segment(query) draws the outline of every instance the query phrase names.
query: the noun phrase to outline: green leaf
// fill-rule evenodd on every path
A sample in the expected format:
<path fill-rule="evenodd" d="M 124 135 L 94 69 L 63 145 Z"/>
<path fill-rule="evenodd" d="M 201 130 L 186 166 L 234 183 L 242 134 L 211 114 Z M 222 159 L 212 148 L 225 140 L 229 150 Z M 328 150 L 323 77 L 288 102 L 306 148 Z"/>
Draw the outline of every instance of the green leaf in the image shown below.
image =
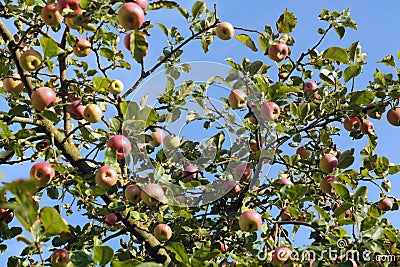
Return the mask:
<path fill-rule="evenodd" d="M 136 30 L 131 32 L 130 44 L 131 52 L 136 62 L 141 63 L 147 54 L 148 48 L 148 44 L 142 32 L 138 30 Z"/>
<path fill-rule="evenodd" d="M 279 19 L 276 24 L 277 29 L 279 33 L 289 34 L 293 31 L 296 26 L 297 22 L 297 19 L 294 14 L 287 9 L 286 9 L 284 13 Z"/>
<path fill-rule="evenodd" d="M 51 58 L 56 56 L 65 52 L 65 51 L 59 48 L 56 42 L 52 39 L 42 36 L 40 39 L 40 43 L 43 51 L 44 53 L 44 57 Z"/>
<path fill-rule="evenodd" d="M 185 263 L 189 263 L 188 255 L 187 254 L 185 248 L 182 243 L 175 242 L 171 244 L 167 246 L 166 245 L 166 249 L 174 253 L 175 255 L 175 259 L 180 262 Z"/>
<path fill-rule="evenodd" d="M 111 82 L 112 81 L 108 78 L 104 78 L 99 76 L 95 76 L 97 77 L 94 77 L 92 82 L 93 82 L 94 87 L 95 91 L 100 91 L 98 92 L 106 91 L 109 86 Z"/>
<path fill-rule="evenodd" d="M 147 263 L 143 263 L 136 266 L 137 267 L 159 267 L 163 265 L 158 263 L 152 262 L 145 262 Z"/>
<path fill-rule="evenodd" d="M 378 220 L 376 218 L 370 217 L 368 217 L 364 219 L 361 224 L 361 231 L 365 231 L 373 227 L 377 224 Z"/>
<path fill-rule="evenodd" d="M 202 13 L 206 11 L 206 3 L 202 1 L 199 1 L 195 2 L 192 8 L 192 12 L 193 20 L 197 19 L 197 18 L 201 17 Z"/>
<path fill-rule="evenodd" d="M 112 60 L 114 59 L 114 51 L 107 47 L 104 47 L 100 48 L 100 55 L 105 58 L 106 58 L 111 61 Z"/>
<path fill-rule="evenodd" d="M 343 214 L 348 210 L 353 207 L 353 204 L 349 203 L 350 202 L 346 202 L 342 204 L 341 204 L 339 208 L 335 211 L 335 215 L 338 216 L 342 215 Z"/>
<path fill-rule="evenodd" d="M 395 61 L 393 55 L 388 55 L 390 56 L 387 56 L 380 61 L 378 61 L 378 63 L 382 63 L 388 66 L 389 66 L 395 67 Z"/>
<path fill-rule="evenodd" d="M 149 3 L 148 8 L 148 10 L 155 10 L 163 8 L 168 9 L 176 8 L 180 5 L 173 1 L 157 1 L 155 2 Z"/>
<path fill-rule="evenodd" d="M 122 261 L 112 261 L 111 264 L 112 267 L 135 267 L 139 265 L 140 263 L 140 262 L 134 259 L 130 259 L 132 260 Z"/>
<path fill-rule="evenodd" d="M 69 228 L 68 227 L 62 219 L 61 215 L 59 214 L 55 208 L 49 207 L 45 207 L 41 210 L 40 215 L 40 219 L 47 233 L 51 235 L 56 235 L 69 232 Z"/>
<path fill-rule="evenodd" d="M 156 24 L 160 27 L 163 33 L 167 36 L 168 36 L 168 30 L 166 26 L 164 24 L 157 22 Z"/>
<path fill-rule="evenodd" d="M 365 186 L 361 186 L 356 192 L 353 196 L 354 203 L 357 204 L 365 202 L 366 199 L 368 194 L 368 188 Z"/>
<path fill-rule="evenodd" d="M 268 46 L 268 41 L 264 36 L 260 35 L 258 37 L 258 43 L 262 52 L 265 54 L 266 50 L 267 52 Z"/>
<path fill-rule="evenodd" d="M 343 169 L 350 167 L 354 162 L 355 159 L 353 155 L 354 155 L 354 149 L 353 149 L 343 152 L 342 154 L 339 158 L 338 168 Z"/>
<path fill-rule="evenodd" d="M 345 34 L 345 27 L 342 26 L 338 26 L 336 23 L 334 26 L 334 29 L 338 35 L 341 40 L 344 36 Z"/>
<path fill-rule="evenodd" d="M 373 92 L 364 90 L 366 91 L 360 91 L 353 93 L 350 100 L 351 102 L 351 104 L 360 105 L 367 105 L 372 102 L 373 102 L 375 98 L 375 94 Z"/>
<path fill-rule="evenodd" d="M 236 36 L 236 40 L 237 39 L 248 47 L 253 51 L 258 51 L 258 50 L 255 44 L 251 38 L 246 34 L 240 34 Z"/>
<path fill-rule="evenodd" d="M 93 262 L 92 255 L 87 253 L 83 251 L 73 251 L 71 257 L 71 261 L 74 265 L 76 267 L 85 267 L 90 266 Z"/>
<path fill-rule="evenodd" d="M 328 59 L 332 61 L 339 61 L 337 62 L 348 64 L 349 62 L 349 57 L 345 48 L 337 47 L 331 47 L 329 48 L 323 52 L 322 57 Z"/>
<path fill-rule="evenodd" d="M 357 76 L 361 73 L 361 67 L 357 65 L 351 65 L 346 68 L 344 72 L 344 81 L 347 82 L 351 79 Z"/>
<path fill-rule="evenodd" d="M 319 214 L 326 220 L 329 220 L 330 217 L 328 213 L 324 210 L 318 206 L 314 206 L 314 207 Z"/>
<path fill-rule="evenodd" d="M 100 265 L 105 265 L 111 261 L 114 255 L 114 251 L 111 247 L 107 246 L 94 246 L 94 263 Z"/>
<path fill-rule="evenodd" d="M 331 183 L 331 185 L 335 190 L 337 195 L 338 195 L 344 199 L 344 200 L 348 200 L 350 197 L 350 193 L 346 186 L 342 184 L 338 183 Z"/>

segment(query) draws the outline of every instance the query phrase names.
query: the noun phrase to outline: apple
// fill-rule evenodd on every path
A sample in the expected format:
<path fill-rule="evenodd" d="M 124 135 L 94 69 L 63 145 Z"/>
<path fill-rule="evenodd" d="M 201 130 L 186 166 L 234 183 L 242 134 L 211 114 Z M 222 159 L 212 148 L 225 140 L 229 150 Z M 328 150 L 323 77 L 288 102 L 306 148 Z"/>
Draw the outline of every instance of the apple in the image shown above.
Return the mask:
<path fill-rule="evenodd" d="M 247 210 L 241 214 L 239 218 L 239 225 L 241 230 L 247 232 L 253 232 L 258 230 L 261 229 L 262 223 L 262 218 L 260 214 L 257 211 L 253 210 Z"/>
<path fill-rule="evenodd" d="M 121 93 L 124 89 L 124 83 L 123 85 L 122 81 L 116 79 L 111 82 L 108 88 L 108 92 L 109 92 L 114 95 L 117 95 Z"/>
<path fill-rule="evenodd" d="M 298 148 L 297 147 L 296 154 L 300 155 L 301 159 L 305 160 L 306 159 L 310 158 L 311 152 L 307 149 L 304 147 L 302 146 Z"/>
<path fill-rule="evenodd" d="M 122 159 L 128 156 L 131 150 L 131 144 L 129 140 L 129 139 L 122 135 L 114 135 L 108 142 L 108 146 L 116 151 L 117 157 L 118 159 Z"/>
<path fill-rule="evenodd" d="M 130 51 L 131 49 L 130 40 L 131 42 L 131 33 L 128 33 L 124 38 L 124 45 L 126 49 Z"/>
<path fill-rule="evenodd" d="M 170 239 L 172 235 L 172 229 L 166 224 L 158 224 L 154 229 L 154 235 L 158 241 L 163 242 L 164 242 Z"/>
<path fill-rule="evenodd" d="M 229 190 L 227 194 L 225 195 L 229 198 L 234 198 L 239 195 L 240 191 L 241 191 L 240 184 L 235 181 L 225 181 L 223 185 L 224 191 L 225 193 L 228 189 Z"/>
<path fill-rule="evenodd" d="M 52 3 L 45 5 L 42 9 L 41 13 L 41 17 L 44 23 L 49 26 L 54 26 L 58 25 L 62 22 L 63 18 L 63 16 L 58 12 L 57 8 L 56 3 Z"/>
<path fill-rule="evenodd" d="M 380 200 L 378 203 L 379 210 L 380 209 L 384 211 L 388 211 L 392 209 L 393 207 L 393 203 L 390 199 L 387 198 Z"/>
<path fill-rule="evenodd" d="M 41 162 L 33 165 L 30 170 L 30 179 L 32 179 L 36 181 L 36 183 L 40 186 L 45 186 L 49 184 L 51 180 L 55 177 L 55 171 L 50 162 Z"/>
<path fill-rule="evenodd" d="M 231 39 L 234 35 L 234 28 L 231 23 L 227 22 L 222 22 L 217 24 L 215 32 L 216 32 L 216 36 L 222 40 L 227 40 Z"/>
<path fill-rule="evenodd" d="M 1 208 L 0 211 L 0 218 L 6 214 L 7 213 L 8 213 L 2 220 L 3 222 L 7 224 L 11 222 L 12 221 L 14 217 L 14 213 L 12 211 L 9 213 L 8 214 L 9 210 L 7 209 Z"/>
<path fill-rule="evenodd" d="M 103 166 L 97 171 L 95 177 L 95 181 L 96 185 L 97 185 L 104 188 L 108 188 L 116 184 L 118 180 L 118 174 L 116 170 L 111 166 Z"/>
<path fill-rule="evenodd" d="M 151 146 L 156 147 L 157 147 L 163 143 L 164 137 L 164 133 L 163 131 L 158 129 L 154 132 L 152 132 L 150 136 L 151 138 L 151 140 L 149 142 Z"/>
<path fill-rule="evenodd" d="M 274 102 L 266 102 L 262 104 L 261 107 L 260 115 L 262 119 L 269 121 L 278 119 L 280 114 L 280 109 L 278 105 Z"/>
<path fill-rule="evenodd" d="M 400 106 L 396 106 L 395 109 L 391 108 L 387 113 L 387 119 L 390 124 L 394 126 L 400 126 Z"/>
<path fill-rule="evenodd" d="M 103 115 L 103 113 L 101 109 L 98 105 L 94 104 L 89 104 L 85 107 L 84 112 L 84 118 L 90 123 L 94 123 L 98 122 L 102 119 Z"/>
<path fill-rule="evenodd" d="M 65 18 L 65 22 L 68 27 L 72 29 L 78 30 L 83 27 L 84 27 L 89 23 L 90 19 L 90 17 L 88 17 L 82 14 L 79 14 L 72 17 L 67 17 Z"/>
<path fill-rule="evenodd" d="M 82 12 L 82 10 L 79 5 L 80 1 L 81 0 L 58 0 L 57 5 L 57 9 L 61 16 L 64 9 L 69 9 L 73 10 L 76 14 L 81 14 Z M 69 14 L 68 17 L 70 17 L 74 16 L 74 14 Z"/>
<path fill-rule="evenodd" d="M 289 248 L 285 246 L 281 246 L 281 247 L 276 248 L 273 253 L 272 261 L 271 262 L 272 266 L 280 266 L 285 262 L 289 260 L 292 253 L 292 252 Z"/>
<path fill-rule="evenodd" d="M 241 109 L 245 107 L 246 106 L 246 102 L 245 100 L 247 97 L 247 95 L 244 90 L 240 89 L 234 89 L 229 95 L 228 100 L 229 106 L 233 109 Z"/>
<path fill-rule="evenodd" d="M 239 181 L 243 182 L 247 180 L 251 177 L 252 173 L 252 171 L 248 165 L 248 164 L 243 163 L 236 166 L 234 170 L 234 176 L 236 180 L 241 180 Z"/>
<path fill-rule="evenodd" d="M 42 65 L 42 57 L 40 53 L 32 49 L 28 49 L 30 50 L 27 50 L 20 55 L 20 64 L 21 68 L 25 71 L 32 72 L 38 70 Z"/>
<path fill-rule="evenodd" d="M 334 155 L 330 154 L 325 154 L 321 159 L 319 163 L 319 166 L 320 170 L 326 173 L 331 173 L 335 171 L 338 165 L 338 160 Z"/>
<path fill-rule="evenodd" d="M 63 249 L 58 249 L 53 252 L 51 256 L 51 266 L 54 267 L 66 267 L 70 261 L 69 255 L 67 250 Z"/>
<path fill-rule="evenodd" d="M 258 122 L 255 116 L 254 115 L 250 115 L 252 116 L 247 117 L 248 121 L 253 124 L 257 124 Z"/>
<path fill-rule="evenodd" d="M 293 184 L 291 180 L 287 178 L 281 178 L 280 181 L 281 184 L 285 185 L 289 185 Z"/>
<path fill-rule="evenodd" d="M 164 192 L 160 185 L 156 184 L 147 184 L 143 189 L 141 192 L 141 199 L 149 206 L 154 206 L 164 199 Z"/>
<path fill-rule="evenodd" d="M 73 53 L 78 57 L 84 57 L 88 55 L 91 51 L 91 43 L 87 40 L 83 38 L 78 38 L 78 39 L 74 46 L 73 47 Z"/>
<path fill-rule="evenodd" d="M 19 94 L 23 91 L 24 87 L 24 85 L 21 80 L 20 77 L 20 75 L 16 73 L 12 73 L 11 77 L 4 78 L 3 82 L 3 86 L 5 90 L 13 94 Z"/>
<path fill-rule="evenodd" d="M 217 250 L 221 252 L 221 253 L 225 253 L 228 252 L 228 248 L 224 243 L 220 242 L 214 242 L 212 245 L 211 243 L 210 250 Z"/>
<path fill-rule="evenodd" d="M 105 221 L 106 223 L 110 225 L 113 225 L 118 219 L 117 215 L 115 213 L 111 213 L 107 215 L 106 214 Z"/>
<path fill-rule="evenodd" d="M 173 150 L 179 148 L 180 144 L 180 138 L 177 136 L 173 135 L 169 135 L 165 137 L 163 141 L 163 147 L 169 150 Z"/>
<path fill-rule="evenodd" d="M 69 112 L 72 118 L 76 120 L 80 120 L 84 119 L 84 111 L 86 107 L 84 104 L 83 106 L 81 100 L 77 99 L 75 100 L 73 100 L 69 106 Z"/>
<path fill-rule="evenodd" d="M 371 121 L 367 120 L 363 120 L 363 121 L 360 127 L 362 133 L 365 134 L 372 134 L 374 131 L 374 125 Z"/>
<path fill-rule="evenodd" d="M 348 118 L 346 118 L 343 124 L 345 129 L 348 131 L 352 132 L 355 131 L 360 128 L 361 124 L 361 123 L 360 119 L 356 116 L 351 116 Z"/>
<path fill-rule="evenodd" d="M 375 105 L 373 102 L 371 103 L 367 106 L 368 111 L 367 109 L 367 115 L 370 117 L 374 119 L 379 119 L 383 116 L 382 115 L 380 112 L 374 110 Z"/>
<path fill-rule="evenodd" d="M 46 87 L 42 87 L 31 93 L 31 100 L 32 106 L 36 109 L 40 111 L 48 110 L 49 108 L 54 106 L 56 102 L 56 94 L 52 88 Z"/>
<path fill-rule="evenodd" d="M 303 89 L 305 93 L 310 93 L 312 91 L 316 90 L 318 87 L 317 83 L 314 81 L 307 81 L 304 85 Z"/>
<path fill-rule="evenodd" d="M 254 139 L 252 139 L 249 141 L 250 145 L 250 149 L 252 152 L 256 152 L 259 151 L 259 148 L 256 140 Z"/>
<path fill-rule="evenodd" d="M 136 185 L 130 185 L 126 187 L 125 192 L 125 196 L 128 201 L 134 204 L 136 204 L 140 202 L 141 200 L 141 191 L 142 191 L 140 187 Z"/>
<path fill-rule="evenodd" d="M 289 49 L 286 43 L 282 41 L 281 40 L 278 44 L 272 45 L 269 47 L 268 52 L 268 56 L 273 60 L 277 62 L 279 62 L 286 58 L 289 54 Z"/>
<path fill-rule="evenodd" d="M 327 194 L 333 194 L 335 191 L 331 184 L 332 183 L 337 183 L 339 182 L 335 176 L 326 176 L 325 178 L 321 180 L 320 184 L 321 190 Z"/>
<path fill-rule="evenodd" d="M 289 74 L 290 73 L 285 70 L 280 70 L 278 74 L 279 79 L 283 80 L 286 79 L 287 79 L 287 78 Z"/>
<path fill-rule="evenodd" d="M 148 0 L 134 0 L 134 4 L 135 3 L 138 5 L 143 9 L 147 8 L 148 4 Z"/>
<path fill-rule="evenodd" d="M 198 175 L 198 169 L 197 167 L 193 165 L 188 165 L 183 172 L 182 176 L 184 180 L 187 180 L 196 179 Z"/>
<path fill-rule="evenodd" d="M 126 30 L 134 30 L 140 28 L 144 22 L 144 13 L 142 7 L 134 3 L 130 2 L 123 4 L 118 13 L 118 21 L 121 26 Z"/>

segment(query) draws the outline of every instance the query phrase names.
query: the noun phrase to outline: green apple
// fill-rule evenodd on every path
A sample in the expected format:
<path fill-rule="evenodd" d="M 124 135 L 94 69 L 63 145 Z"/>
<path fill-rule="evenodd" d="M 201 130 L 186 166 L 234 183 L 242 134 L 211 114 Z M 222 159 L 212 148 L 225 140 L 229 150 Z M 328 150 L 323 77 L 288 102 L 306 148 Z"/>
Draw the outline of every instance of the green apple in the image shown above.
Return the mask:
<path fill-rule="evenodd" d="M 28 49 L 30 50 L 27 50 L 20 55 L 20 64 L 22 69 L 26 71 L 31 72 L 38 70 L 42 65 L 42 57 L 40 53 L 32 49 Z"/>
<path fill-rule="evenodd" d="M 173 135 L 169 135 L 164 138 L 163 143 L 164 148 L 168 149 L 169 150 L 174 150 L 178 148 L 179 148 L 180 144 L 180 138 L 177 136 Z"/>
<path fill-rule="evenodd" d="M 231 23 L 227 22 L 221 22 L 220 24 L 219 22 L 216 28 L 216 36 L 222 40 L 227 40 L 231 39 L 234 35 L 234 28 Z"/>
<path fill-rule="evenodd" d="M 94 123 L 98 122 L 102 119 L 103 115 L 103 113 L 101 109 L 98 105 L 94 104 L 90 104 L 86 106 L 84 110 L 84 118 L 90 123 Z"/>
<path fill-rule="evenodd" d="M 108 92 L 109 92 L 114 95 L 117 95 L 121 93 L 124 89 L 124 83 L 123 85 L 122 81 L 115 79 L 110 84 L 108 88 Z"/>

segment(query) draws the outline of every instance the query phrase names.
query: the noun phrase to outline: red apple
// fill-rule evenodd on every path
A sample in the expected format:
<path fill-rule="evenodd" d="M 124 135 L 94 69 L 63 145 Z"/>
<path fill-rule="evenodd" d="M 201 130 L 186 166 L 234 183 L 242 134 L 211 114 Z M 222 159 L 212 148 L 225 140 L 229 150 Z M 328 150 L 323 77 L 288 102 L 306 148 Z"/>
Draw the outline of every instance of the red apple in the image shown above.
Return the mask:
<path fill-rule="evenodd" d="M 374 125 L 371 121 L 367 120 L 363 120 L 363 121 L 360 128 L 362 133 L 365 134 L 372 134 L 374 131 Z"/>
<path fill-rule="evenodd" d="M 8 214 L 9 210 L 7 209 L 1 208 L 0 211 L 0 218 L 6 214 L 7 213 L 8 213 L 7 215 L 7 216 L 2 219 L 3 222 L 7 224 L 11 222 L 13 220 L 14 216 L 14 212 L 11 211 L 10 214 L 9 212 Z"/>
<path fill-rule="evenodd" d="M 266 102 L 261 105 L 261 108 L 260 115 L 262 119 L 269 121 L 278 119 L 280 114 L 280 109 L 278 105 L 274 102 Z"/>
<path fill-rule="evenodd" d="M 158 241 L 164 242 L 168 240 L 172 237 L 172 229 L 166 224 L 158 224 L 154 229 L 154 235 Z"/>
<path fill-rule="evenodd" d="M 36 181 L 36 183 L 40 186 L 45 186 L 49 184 L 51 180 L 55 177 L 55 171 L 51 164 L 48 162 L 41 162 L 33 165 L 30 170 L 30 179 L 32 179 Z"/>
<path fill-rule="evenodd" d="M 115 169 L 111 166 L 102 166 L 97 172 L 95 176 L 95 181 L 96 185 L 97 185 L 104 188 L 108 188 L 116 184 L 118 180 L 118 174 Z"/>
<path fill-rule="evenodd" d="M 140 202 L 141 200 L 141 191 L 142 191 L 140 187 L 136 185 L 130 185 L 126 187 L 125 192 L 125 196 L 128 201 L 134 204 L 136 204 Z"/>
<path fill-rule="evenodd" d="M 46 25 L 53 26 L 59 25 L 63 20 L 63 16 L 58 12 L 57 8 L 56 3 L 52 3 L 45 5 L 42 9 L 41 13 L 41 17 L 43 21 Z"/>
<path fill-rule="evenodd" d="M 164 192 L 160 185 L 156 184 L 148 184 L 142 189 L 141 194 L 141 199 L 149 206 L 154 206 L 164 199 Z"/>
<path fill-rule="evenodd" d="M 335 191 L 331 184 L 332 183 L 337 183 L 339 182 L 335 176 L 328 176 L 321 180 L 320 185 L 322 191 L 328 194 L 333 194 Z"/>
<path fill-rule="evenodd" d="M 288 247 L 282 246 L 280 247 L 279 247 L 274 250 L 272 259 L 271 264 L 274 266 L 280 266 L 285 262 L 289 260 L 292 253 L 292 252 Z"/>
<path fill-rule="evenodd" d="M 49 108 L 54 106 L 56 102 L 56 94 L 52 88 L 46 87 L 42 87 L 36 90 L 37 91 L 32 92 L 31 97 L 32 106 L 36 109 L 40 111 L 48 110 Z"/>
<path fill-rule="evenodd" d="M 61 16 L 64 9 L 69 9 L 73 10 L 76 14 L 81 14 L 82 12 L 82 10 L 79 5 L 80 1 L 81 0 L 58 0 L 57 3 L 57 9 Z M 75 15 L 71 14 L 67 16 L 70 17 Z"/>
<path fill-rule="evenodd" d="M 53 252 L 51 256 L 51 266 L 54 267 L 66 267 L 70 261 L 69 255 L 67 250 L 63 249 L 58 249 Z"/>
<path fill-rule="evenodd" d="M 273 60 L 277 62 L 279 62 L 286 58 L 289 54 L 289 49 L 286 43 L 282 41 L 281 40 L 278 44 L 272 45 L 269 47 L 268 52 L 269 57 Z"/>
<path fill-rule="evenodd" d="M 386 198 L 381 200 L 378 202 L 378 204 L 379 209 L 386 211 L 388 211 L 392 209 L 393 207 L 393 203 L 390 199 Z"/>
<path fill-rule="evenodd" d="M 230 107 L 233 109 L 240 109 L 245 107 L 246 106 L 246 102 L 245 99 L 247 98 L 247 94 L 241 89 L 234 89 L 230 94 L 228 98 L 228 102 Z"/>
<path fill-rule="evenodd" d="M 111 213 L 107 215 L 106 214 L 105 221 L 106 223 L 110 225 L 113 225 L 118 219 L 117 215 L 115 213 Z"/>
<path fill-rule="evenodd" d="M 177 136 L 173 135 L 169 135 L 165 137 L 163 141 L 163 147 L 169 150 L 174 150 L 180 147 L 180 138 Z"/>
<path fill-rule="evenodd" d="M 251 232 L 258 231 L 262 226 L 262 217 L 257 211 L 253 210 L 247 210 L 241 214 L 239 218 L 239 225 L 241 230 L 247 232 Z"/>
<path fill-rule="evenodd" d="M 300 155 L 301 159 L 305 160 L 306 159 L 310 158 L 311 152 L 307 149 L 304 147 L 303 146 L 299 147 L 296 151 L 296 154 Z"/>
<path fill-rule="evenodd" d="M 148 0 L 134 0 L 134 4 L 135 3 L 140 6 L 140 7 L 144 9 L 147 8 L 148 4 Z"/>
<path fill-rule="evenodd" d="M 285 185 L 289 185 L 293 184 L 291 180 L 287 178 L 281 178 L 280 180 L 281 184 Z"/>
<path fill-rule="evenodd" d="M 331 173 L 335 171 L 338 165 L 338 161 L 336 157 L 334 155 L 330 154 L 325 154 L 321 159 L 319 163 L 319 166 L 320 170 L 326 173 Z"/>
<path fill-rule="evenodd" d="M 198 175 L 198 170 L 197 166 L 192 165 L 188 165 L 183 172 L 182 176 L 184 180 L 187 180 L 196 179 Z"/>
<path fill-rule="evenodd" d="M 361 123 L 360 119 L 356 116 L 351 116 L 348 118 L 346 118 L 343 124 L 345 129 L 348 131 L 352 132 L 355 131 L 360 128 L 361 124 Z"/>
<path fill-rule="evenodd" d="M 103 112 L 99 106 L 95 104 L 88 104 L 84 109 L 84 113 L 83 113 L 85 120 L 89 122 L 90 123 L 95 123 L 99 122 L 102 118 L 103 116 Z"/>
<path fill-rule="evenodd" d="M 400 126 L 400 106 L 396 106 L 395 109 L 389 109 L 389 111 L 387 113 L 387 119 L 390 124 L 394 126 Z"/>
<path fill-rule="evenodd" d="M 128 156 L 131 150 L 131 144 L 129 140 L 129 139 L 122 135 L 114 135 L 108 142 L 108 147 L 112 148 L 112 149 L 116 150 L 117 157 L 118 159 L 122 159 Z"/>
<path fill-rule="evenodd" d="M 16 73 L 12 73 L 11 77 L 4 78 L 3 82 L 3 86 L 5 90 L 13 94 L 19 94 L 23 91 L 24 87 L 24 85 L 21 80 L 20 75 Z"/>
<path fill-rule="evenodd" d="M 248 164 L 243 163 L 236 166 L 234 170 L 234 176 L 236 180 L 240 180 L 242 182 L 246 181 L 251 177 L 252 173 L 252 171 L 248 165 Z"/>
<path fill-rule="evenodd" d="M 157 147 L 163 143 L 164 137 L 164 132 L 161 130 L 159 129 L 154 132 L 150 133 L 152 134 L 150 135 L 151 139 L 149 142 L 151 146 L 156 147 Z"/>
<path fill-rule="evenodd" d="M 134 3 L 130 2 L 123 4 L 118 13 L 118 21 L 121 26 L 126 30 L 133 30 L 137 29 L 141 27 L 144 21 L 144 13 L 142 7 Z"/>
<path fill-rule="evenodd" d="M 131 49 L 130 40 L 131 42 L 131 33 L 128 33 L 124 38 L 124 45 L 126 49 L 130 51 Z"/>
<path fill-rule="evenodd" d="M 240 191 L 241 191 L 240 184 L 235 181 L 225 181 L 223 185 L 224 191 L 224 192 L 228 191 L 229 192 L 225 195 L 229 198 L 234 198 L 239 195 Z"/>
<path fill-rule="evenodd" d="M 314 81 L 307 81 L 304 85 L 303 89 L 305 93 L 310 93 L 312 91 L 316 90 L 318 87 L 317 83 Z"/>
<path fill-rule="evenodd" d="M 28 49 L 30 50 L 27 50 L 20 55 L 20 65 L 22 69 L 28 72 L 30 72 L 37 71 L 42 65 L 42 57 L 40 53 L 32 49 Z"/>
<path fill-rule="evenodd" d="M 218 24 L 215 31 L 218 38 L 219 38 L 222 40 L 227 40 L 231 39 L 234 35 L 234 28 L 231 23 L 227 22 L 220 22 L 222 23 L 218 23 Z"/>
<path fill-rule="evenodd" d="M 73 100 L 69 106 L 69 111 L 72 118 L 76 120 L 82 120 L 84 117 L 84 111 L 86 107 L 87 106 L 82 105 L 82 104 L 81 100 L 75 99 L 77 100 Z"/>
<path fill-rule="evenodd" d="M 91 43 L 87 40 L 83 38 L 79 38 L 73 47 L 73 53 L 78 57 L 84 57 L 88 55 L 91 51 Z"/>

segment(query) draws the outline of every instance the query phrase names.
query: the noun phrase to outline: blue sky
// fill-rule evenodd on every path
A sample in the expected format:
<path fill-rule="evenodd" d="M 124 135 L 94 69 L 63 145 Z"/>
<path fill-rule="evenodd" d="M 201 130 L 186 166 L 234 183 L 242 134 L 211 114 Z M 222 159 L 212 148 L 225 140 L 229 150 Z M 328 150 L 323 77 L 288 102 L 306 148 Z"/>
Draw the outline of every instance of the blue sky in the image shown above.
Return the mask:
<path fill-rule="evenodd" d="M 245 28 L 262 30 L 265 24 L 275 25 L 275 21 L 286 7 L 297 16 L 298 21 L 297 26 L 292 35 L 295 39 L 296 43 L 292 50 L 292 56 L 295 60 L 301 53 L 315 44 L 320 36 L 316 31 L 318 27 L 326 28 L 326 23 L 318 20 L 318 16 L 322 9 L 335 10 L 341 11 L 350 7 L 352 19 L 358 23 L 359 31 L 349 30 L 341 41 L 333 30 L 321 46 L 320 51 L 331 45 L 346 47 L 358 39 L 364 51 L 368 53 L 367 64 L 364 68 L 364 73 L 356 79 L 356 90 L 363 90 L 378 66 L 384 72 L 392 71 L 387 67 L 375 63 L 387 55 L 392 54 L 396 56 L 400 41 L 398 30 L 400 26 L 400 17 L 398 13 L 400 6 L 400 1 L 364 1 L 360 0 L 340 1 L 322 1 L 314 0 L 292 1 L 250 1 L 226 0 L 224 1 L 206 1 L 209 7 L 216 3 L 220 21 L 230 21 L 233 25 Z M 268 65 L 274 65 L 273 62 L 259 52 L 255 54 L 236 40 L 225 42 L 216 39 L 207 55 L 202 52 L 200 42 L 196 41 L 186 47 L 186 51 L 182 57 L 182 62 L 193 61 L 209 61 L 223 63 L 225 58 L 231 57 L 240 62 L 243 56 L 254 60 L 262 60 Z M 400 129 L 389 125 L 385 119 L 378 121 L 374 120 L 375 130 L 379 138 L 379 144 L 376 151 L 379 155 L 388 157 L 393 163 L 400 163 L 400 143 L 396 139 Z M 150 44 L 149 51 L 146 61 L 146 68 L 151 67 L 160 55 L 160 49 L 167 43 L 159 28 L 155 26 L 150 32 L 152 36 L 148 38 Z M 152 22 L 161 21 L 169 27 L 173 26 L 184 27 L 186 23 L 176 10 L 151 11 L 147 16 Z M 5 181 L 9 181 L 15 178 L 28 178 L 30 164 L 12 166 L 0 165 L 0 171 L 5 177 Z M 353 143 L 345 132 L 340 138 L 336 139 L 339 148 L 343 151 L 354 145 L 357 151 L 367 143 L 366 137 Z M 126 87 L 137 79 L 140 69 L 136 66 L 130 71 L 119 72 L 115 77 L 124 81 Z M 400 176 L 391 176 L 392 188 L 391 195 L 400 196 Z M 390 212 L 388 216 L 391 220 L 399 228 L 398 212 Z M 377 200 L 380 193 L 371 187 L 370 194 L 371 200 Z M 189 10 L 195 1 L 182 1 L 182 5 Z M 13 254 L 20 250 L 20 244 L 11 243 Z M 4 99 L 0 97 L 0 110 L 6 110 Z M 277 172 L 278 168 L 272 167 L 271 175 Z M 181 30 L 187 34 L 188 30 Z M 0 259 L 8 255 L 1 255 Z M 125 35 L 120 35 L 122 40 Z M 12 224 L 16 224 L 16 219 Z"/>

